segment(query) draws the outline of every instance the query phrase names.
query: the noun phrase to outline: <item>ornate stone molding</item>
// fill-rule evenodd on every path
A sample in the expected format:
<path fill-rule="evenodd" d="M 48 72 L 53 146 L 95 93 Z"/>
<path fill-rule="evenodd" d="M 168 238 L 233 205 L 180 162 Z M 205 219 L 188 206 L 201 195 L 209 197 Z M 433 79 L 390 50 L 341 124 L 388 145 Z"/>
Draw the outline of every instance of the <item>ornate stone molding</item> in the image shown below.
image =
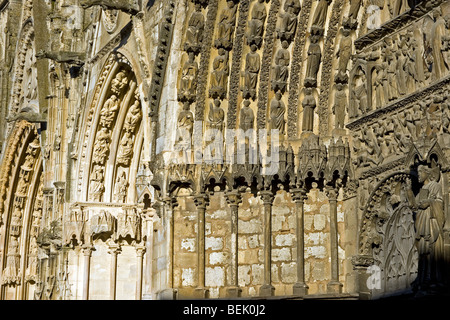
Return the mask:
<path fill-rule="evenodd" d="M 197 121 L 203 121 L 204 119 L 205 108 L 206 104 L 208 76 L 210 71 L 209 66 L 211 55 L 211 50 L 212 46 L 215 27 L 216 18 L 218 10 L 218 0 L 209 0 L 207 13 L 202 43 L 201 54 L 199 66 L 196 102 L 197 102 L 194 114 Z M 194 132 L 197 130 L 194 128 Z"/>
<path fill-rule="evenodd" d="M 274 43 L 276 39 L 276 26 L 278 18 L 278 14 L 281 4 L 279 0 L 272 0 L 266 24 L 264 39 L 264 48 L 262 58 L 263 62 L 261 66 L 258 95 L 257 127 L 259 129 L 266 129 L 266 113 L 268 102 L 268 96 L 270 88 L 270 73 L 272 65 L 269 61 L 272 61 L 273 53 L 275 47 Z"/>
<path fill-rule="evenodd" d="M 240 91 L 240 72 L 242 65 L 242 54 L 246 29 L 250 3 L 249 0 L 245 0 L 239 2 L 239 16 L 237 26 L 235 31 L 235 35 L 233 49 L 233 55 L 230 76 L 228 107 L 227 122 L 227 128 L 232 129 L 236 129 L 236 123 L 238 98 Z"/>
<path fill-rule="evenodd" d="M 329 129 L 329 125 L 330 115 L 328 101 L 329 103 L 332 81 L 332 64 L 334 59 L 335 45 L 335 41 L 341 16 L 342 10 L 344 6 L 344 0 L 336 0 L 333 5 L 331 17 L 329 21 L 329 26 L 326 34 L 326 38 L 324 44 L 324 54 L 322 60 L 322 68 L 320 90 L 318 110 L 319 118 L 319 129 L 322 134 L 328 133 Z"/>
<path fill-rule="evenodd" d="M 296 33 L 292 58 L 291 67 L 291 74 L 289 86 L 288 109 L 288 119 L 287 132 L 290 139 L 296 138 L 298 134 L 298 106 L 302 63 L 303 57 L 303 51 L 305 46 L 307 29 L 307 23 L 311 10 L 312 0 L 303 0 L 299 21 Z"/>

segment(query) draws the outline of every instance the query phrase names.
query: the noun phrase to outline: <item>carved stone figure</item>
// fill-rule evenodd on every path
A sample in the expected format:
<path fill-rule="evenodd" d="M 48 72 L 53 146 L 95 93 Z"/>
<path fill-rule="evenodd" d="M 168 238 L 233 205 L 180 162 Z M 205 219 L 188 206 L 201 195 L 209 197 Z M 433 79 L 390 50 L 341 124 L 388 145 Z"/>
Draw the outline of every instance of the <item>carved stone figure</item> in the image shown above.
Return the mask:
<path fill-rule="evenodd" d="M 446 33 L 446 23 L 439 8 L 433 10 L 434 24 L 431 31 L 431 42 L 433 61 L 432 71 L 433 79 L 436 80 L 440 79 L 447 71 L 448 67 L 445 63 L 443 54 L 442 49 L 442 39 Z"/>
<path fill-rule="evenodd" d="M 311 42 L 309 46 L 307 54 L 308 54 L 307 65 L 306 73 L 304 83 L 305 86 L 316 87 L 317 85 L 317 78 L 320 66 L 322 55 L 321 47 L 318 43 L 320 38 L 318 35 L 314 35 L 310 36 Z"/>
<path fill-rule="evenodd" d="M 419 269 L 418 276 L 414 284 L 416 290 L 421 291 L 426 291 L 437 285 L 442 284 L 442 265 L 444 250 L 443 233 L 443 229 L 445 222 L 445 218 L 443 204 L 443 195 L 442 188 L 439 182 L 439 167 L 432 169 L 421 164 L 418 168 L 418 173 L 419 183 L 424 184 L 416 197 L 412 194 L 410 182 L 409 185 L 409 200 L 413 208 L 416 212 L 415 224 L 416 234 L 416 243 L 419 255 Z"/>
<path fill-rule="evenodd" d="M 104 184 L 104 169 L 103 167 L 99 165 L 95 165 L 90 176 L 89 195 L 89 200 L 99 202 L 101 201 L 105 189 Z"/>
<path fill-rule="evenodd" d="M 97 214 L 92 217 L 90 221 L 90 228 L 91 236 L 95 236 L 104 235 L 108 236 L 112 234 L 114 232 L 115 222 L 115 217 L 110 213 L 104 210 L 102 210 Z"/>
<path fill-rule="evenodd" d="M 195 10 L 192 14 L 188 24 L 188 27 L 186 33 L 186 41 L 184 47 L 185 51 L 189 52 L 190 51 L 196 53 L 200 52 L 201 47 L 201 43 L 203 39 L 203 36 L 205 21 L 204 17 L 201 11 L 201 4 L 196 2 L 195 6 Z"/>
<path fill-rule="evenodd" d="M 344 129 L 344 124 L 346 112 L 347 99 L 347 95 L 344 89 L 344 85 L 339 83 L 337 84 L 336 85 L 336 89 L 334 105 L 333 106 L 332 111 L 335 116 L 335 128 L 338 129 Z"/>
<path fill-rule="evenodd" d="M 195 56 L 193 51 L 188 53 L 189 59 L 185 63 L 183 67 L 182 74 L 180 81 L 180 92 L 178 98 L 181 102 L 186 100 L 191 101 L 195 100 L 197 85 L 198 65 L 195 60 Z"/>
<path fill-rule="evenodd" d="M 332 0 L 316 0 L 318 1 L 318 3 L 314 12 L 314 14 L 312 22 L 312 27 L 318 29 L 324 29 L 325 24 L 328 10 L 329 4 L 331 4 Z"/>
<path fill-rule="evenodd" d="M 128 185 L 127 177 L 125 171 L 122 172 L 122 173 L 118 175 L 115 185 L 115 195 L 118 202 L 124 203 L 126 200 Z"/>
<path fill-rule="evenodd" d="M 3 285 L 11 285 L 20 283 L 20 261 L 19 244 L 17 239 L 15 236 L 11 236 L 9 241 L 8 250 L 6 257 L 6 266 L 2 273 L 2 277 L 1 281 Z"/>
<path fill-rule="evenodd" d="M 215 102 L 210 104 L 210 109 L 208 115 L 208 120 L 209 128 L 212 129 L 216 129 L 220 131 L 218 132 L 223 132 L 224 126 L 224 122 L 225 114 L 220 104 L 220 100 L 216 99 L 213 101 Z"/>
<path fill-rule="evenodd" d="M 126 72 L 123 70 L 122 70 L 118 72 L 115 77 L 111 82 L 111 89 L 113 93 L 119 97 L 124 88 L 128 85 L 128 78 Z"/>
<path fill-rule="evenodd" d="M 258 48 L 261 46 L 263 38 L 264 28 L 265 21 L 267 16 L 267 12 L 265 6 L 265 0 L 257 0 L 252 9 L 251 14 L 251 19 L 248 24 L 249 31 L 247 35 L 247 45 L 255 44 Z"/>
<path fill-rule="evenodd" d="M 406 113 L 403 124 L 405 125 L 408 130 L 409 134 L 415 139 L 419 139 L 420 128 L 420 124 L 422 120 L 422 113 L 420 109 L 420 105 L 416 104 L 417 105 L 414 105 L 411 111 Z"/>
<path fill-rule="evenodd" d="M 115 119 L 116 113 L 119 108 L 119 101 L 116 95 L 113 94 L 104 104 L 103 107 L 100 112 L 100 123 L 103 127 L 110 128 Z"/>
<path fill-rule="evenodd" d="M 175 141 L 175 144 L 184 146 L 186 148 L 190 149 L 192 140 L 193 127 L 194 123 L 194 118 L 193 114 L 190 110 L 190 106 L 189 102 L 184 102 L 182 111 L 179 113 L 177 123 L 177 133 Z"/>
<path fill-rule="evenodd" d="M 125 131 L 120 143 L 116 161 L 117 161 L 117 164 L 122 164 L 126 166 L 128 166 L 132 157 L 133 153 L 134 145 L 134 137 L 133 133 L 129 131 Z"/>
<path fill-rule="evenodd" d="M 213 62 L 213 69 L 211 79 L 211 83 L 210 96 L 214 98 L 225 98 L 226 96 L 228 83 L 229 69 L 229 62 L 228 53 L 224 48 L 219 48 L 218 55 Z"/>
<path fill-rule="evenodd" d="M 391 17 L 394 18 L 396 17 L 406 10 L 408 3 L 407 5 L 407 0 L 391 0 L 389 1 L 388 2 L 388 7 L 391 14 Z"/>
<path fill-rule="evenodd" d="M 305 91 L 305 96 L 302 103 L 303 109 L 303 116 L 302 131 L 305 132 L 312 132 L 314 128 L 314 113 L 316 106 L 316 100 L 313 94 L 313 89 L 311 88 L 306 88 Z"/>
<path fill-rule="evenodd" d="M 385 102 L 384 91 L 383 83 L 384 79 L 384 69 L 382 65 L 379 65 L 375 67 L 373 74 L 373 85 L 374 99 L 373 104 L 378 108 L 382 107 L 383 106 Z"/>
<path fill-rule="evenodd" d="M 406 79 L 407 76 L 405 71 L 406 59 L 406 58 L 401 51 L 397 51 L 396 55 L 397 57 L 396 72 L 397 86 L 398 92 L 400 96 L 407 94 Z"/>
<path fill-rule="evenodd" d="M 242 104 L 243 105 L 240 111 L 240 124 L 239 128 L 243 130 L 244 132 L 250 129 L 254 129 L 254 119 L 255 119 L 253 110 L 250 107 L 250 101 L 248 100 L 244 100 Z"/>
<path fill-rule="evenodd" d="M 286 40 L 282 42 L 282 47 L 277 52 L 275 56 L 275 65 L 273 69 L 272 84 L 272 89 L 275 91 L 280 90 L 282 93 L 286 91 L 289 77 L 290 54 L 288 50 L 289 44 Z"/>
<path fill-rule="evenodd" d="M 139 236 L 140 219 L 135 209 L 125 209 L 119 213 L 117 223 L 117 238 L 125 238 L 129 237 L 134 240 L 137 240 Z"/>
<path fill-rule="evenodd" d="M 93 155 L 92 159 L 93 163 L 100 164 L 104 164 L 109 151 L 109 146 L 111 137 L 111 133 L 110 132 L 107 128 L 103 127 L 97 134 L 94 144 Z"/>
<path fill-rule="evenodd" d="M 270 107 L 270 129 L 273 130 L 278 130 L 280 135 L 284 135 L 285 133 L 285 116 L 286 108 L 284 103 L 281 99 L 282 95 L 280 91 L 277 91 L 274 98 L 271 100 Z"/>
<path fill-rule="evenodd" d="M 233 0 L 227 0 L 227 7 L 223 9 L 220 15 L 218 26 L 218 35 L 215 41 L 215 47 L 219 48 L 222 47 L 228 50 L 231 50 L 233 43 L 233 35 L 235 27 L 236 21 L 236 16 L 237 6 Z"/>
<path fill-rule="evenodd" d="M 132 15 L 137 14 L 140 10 L 140 8 L 138 0 L 84 0 L 80 0 L 80 4 L 82 8 L 86 9 L 96 5 L 100 6 L 105 10 L 118 10 L 123 11 Z"/>
<path fill-rule="evenodd" d="M 399 97 L 399 93 L 397 81 L 397 59 L 395 55 L 396 54 L 386 54 L 388 60 L 387 63 L 387 88 L 388 97 L 389 101 L 393 101 Z"/>
<path fill-rule="evenodd" d="M 124 124 L 124 129 L 125 131 L 134 132 L 137 126 L 142 118 L 142 114 L 139 100 L 135 100 L 135 101 L 130 107 L 127 113 Z"/>
<path fill-rule="evenodd" d="M 338 72 L 336 76 L 336 80 L 343 83 L 347 82 L 348 77 L 347 74 L 347 70 L 349 61 L 352 54 L 352 49 L 353 45 L 352 40 L 350 36 L 350 30 L 345 28 L 342 31 L 342 37 L 339 44 L 339 48 L 336 55 L 339 59 L 338 68 Z"/>
<path fill-rule="evenodd" d="M 70 65 L 83 66 L 85 63 L 85 53 L 77 52 L 65 51 L 61 51 L 57 52 L 41 50 L 36 54 L 36 58 L 39 59 L 49 59 L 54 61 L 58 63 L 66 63 Z"/>
<path fill-rule="evenodd" d="M 257 48 L 256 44 L 251 44 L 251 52 L 248 53 L 246 57 L 245 71 L 243 72 L 244 80 L 244 85 L 242 89 L 244 98 L 249 98 L 256 99 L 256 89 L 258 80 L 258 76 L 260 69 L 261 65 L 260 58 L 259 54 L 256 52 Z"/>
<path fill-rule="evenodd" d="M 281 41 L 287 41 L 288 43 L 292 42 L 295 36 L 298 20 L 298 15 L 301 9 L 300 0 L 286 0 L 284 7 L 284 13 L 280 14 L 281 18 L 281 23 L 280 28 L 277 29 L 277 33 L 278 37 Z"/>

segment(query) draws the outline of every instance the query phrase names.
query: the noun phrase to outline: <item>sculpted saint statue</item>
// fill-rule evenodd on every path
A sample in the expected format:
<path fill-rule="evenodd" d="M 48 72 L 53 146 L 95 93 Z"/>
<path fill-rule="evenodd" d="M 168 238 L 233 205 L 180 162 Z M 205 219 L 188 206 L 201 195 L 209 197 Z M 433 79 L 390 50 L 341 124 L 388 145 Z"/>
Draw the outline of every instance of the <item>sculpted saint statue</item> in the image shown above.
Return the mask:
<path fill-rule="evenodd" d="M 434 24 L 431 31 L 431 41 L 433 60 L 432 71 L 433 79 L 436 80 L 441 78 L 447 71 L 448 67 L 445 62 L 442 50 L 442 40 L 446 33 L 446 24 L 445 20 L 442 16 L 442 13 L 439 7 L 433 11 Z"/>
<path fill-rule="evenodd" d="M 191 101 L 195 99 L 197 85 L 198 65 L 196 61 L 195 62 L 195 57 L 194 52 L 190 51 L 188 55 L 189 57 L 188 61 L 186 61 L 183 67 L 182 74 L 180 81 L 180 89 L 179 100 L 187 100 Z"/>
<path fill-rule="evenodd" d="M 272 88 L 275 91 L 279 90 L 284 93 L 286 90 L 289 74 L 290 54 L 288 50 L 289 44 L 286 40 L 282 42 L 282 48 L 279 49 L 275 56 L 275 65 L 273 69 Z"/>
<path fill-rule="evenodd" d="M 187 146 L 185 147 L 190 147 L 191 143 L 191 139 L 193 131 L 194 119 L 193 113 L 190 110 L 190 106 L 189 102 L 184 102 L 182 111 L 179 114 L 177 122 L 178 126 L 177 129 L 177 133 L 176 137 L 175 144 L 182 144 Z"/>
<path fill-rule="evenodd" d="M 115 186 L 115 194 L 117 198 L 117 201 L 123 203 L 126 201 L 126 198 L 128 183 L 125 171 L 123 171 L 117 178 Z"/>
<path fill-rule="evenodd" d="M 104 184 L 104 169 L 103 167 L 99 165 L 95 165 L 90 176 L 89 197 L 90 200 L 100 202 L 105 189 Z"/>
<path fill-rule="evenodd" d="M 134 139 L 132 132 L 126 130 L 121 140 L 117 157 L 117 163 L 119 164 L 123 164 L 127 166 L 128 166 L 132 156 L 133 155 Z"/>
<path fill-rule="evenodd" d="M 114 120 L 116 113 L 116 112 L 119 108 L 119 101 L 116 95 L 113 94 L 104 104 L 103 107 L 100 112 L 100 124 L 104 127 L 105 127 L 109 128 L 112 124 Z"/>
<path fill-rule="evenodd" d="M 92 158 L 93 163 L 104 164 L 104 163 L 106 159 L 109 148 L 110 138 L 111 140 L 111 134 L 108 130 L 107 128 L 103 127 L 97 134 L 94 145 L 93 156 L 93 160 Z"/>
<path fill-rule="evenodd" d="M 355 21 L 357 20 L 357 16 L 361 5 L 362 0 L 350 0 L 350 4 L 349 17 L 350 21 Z"/>
<path fill-rule="evenodd" d="M 186 33 L 185 51 L 192 51 L 196 53 L 200 52 L 201 44 L 203 39 L 204 23 L 205 25 L 204 17 L 201 11 L 201 4 L 196 2 L 195 6 L 195 10 L 192 14 L 188 24 L 188 27 Z"/>
<path fill-rule="evenodd" d="M 305 80 L 305 86 L 310 86 L 315 87 L 317 84 L 317 77 L 321 61 L 322 54 L 320 45 L 319 44 L 319 35 L 311 35 L 311 42 L 309 46 L 307 54 L 308 54 L 307 65 Z"/>
<path fill-rule="evenodd" d="M 260 70 L 261 63 L 259 54 L 256 52 L 257 48 L 256 44 L 251 44 L 251 52 L 247 53 L 246 60 L 245 70 L 243 73 L 244 79 L 243 94 L 245 98 L 249 98 L 256 99 L 256 90 L 258 78 L 258 74 Z"/>
<path fill-rule="evenodd" d="M 335 128 L 338 129 L 344 129 L 344 123 L 346 112 L 346 106 L 348 102 L 346 93 L 344 89 L 344 85 L 339 83 L 336 86 L 336 88 L 335 99 L 332 111 L 335 116 Z"/>
<path fill-rule="evenodd" d="M 262 42 L 264 30 L 264 26 L 267 15 L 267 12 L 265 6 L 265 0 L 257 0 L 252 9 L 251 15 L 251 19 L 248 25 L 249 29 L 249 33 L 247 35 L 247 41 L 248 45 L 255 44 L 260 47 Z"/>
<path fill-rule="evenodd" d="M 284 13 L 280 15 L 281 17 L 281 27 L 277 30 L 278 34 L 278 38 L 282 41 L 286 40 L 290 43 L 294 38 L 297 26 L 298 15 L 301 9 L 300 0 L 286 0 L 284 7 Z"/>
<path fill-rule="evenodd" d="M 243 106 L 240 111 L 240 126 L 239 126 L 244 132 L 250 129 L 254 129 L 254 119 L 255 119 L 253 111 L 250 107 L 250 101 L 248 100 L 244 100 L 243 102 Z"/>
<path fill-rule="evenodd" d="M 332 1 L 333 0 L 318 0 L 318 3 L 314 13 L 313 19 L 312 26 L 318 29 L 323 29 L 325 24 L 329 5 Z"/>
<path fill-rule="evenodd" d="M 442 263 L 444 251 L 443 229 L 445 222 L 445 218 L 443 204 L 443 193 L 441 184 L 438 182 L 439 178 L 439 166 L 432 169 L 427 166 L 421 165 L 418 168 L 418 173 L 419 183 L 423 184 L 422 188 L 416 196 L 412 193 L 411 185 L 411 181 L 408 181 L 407 186 L 409 190 L 408 197 L 411 205 L 416 212 L 415 222 L 416 238 L 416 245 L 418 249 L 419 257 L 418 276 L 413 285 L 417 291 L 427 291 L 442 282 Z"/>
<path fill-rule="evenodd" d="M 207 150 L 205 153 L 210 155 L 205 156 L 206 160 L 209 158 L 217 163 L 223 163 L 223 140 L 224 124 L 225 114 L 223 110 L 220 105 L 221 104 L 219 99 L 215 99 L 213 103 L 210 104 L 210 109 L 208 115 L 208 119 L 209 135 L 207 135 L 207 139 L 211 142 L 206 146 Z"/>
<path fill-rule="evenodd" d="M 338 75 L 337 75 L 339 79 L 346 80 L 347 78 L 347 71 L 348 63 L 351 57 L 352 53 L 352 48 L 353 44 L 352 40 L 350 36 L 350 29 L 344 28 L 342 31 L 343 37 L 341 38 L 338 51 L 336 55 L 339 59 L 338 68 Z"/>
<path fill-rule="evenodd" d="M 286 108 L 284 103 L 281 99 L 282 95 L 280 91 L 277 91 L 274 98 L 271 101 L 270 108 L 271 130 L 279 130 L 279 135 L 284 135 L 285 133 L 285 116 Z"/>
<path fill-rule="evenodd" d="M 302 103 L 303 109 L 303 118 L 302 131 L 305 132 L 312 132 L 314 127 L 314 111 L 316 107 L 316 101 L 313 95 L 313 91 L 312 88 L 306 88 L 305 91 L 305 96 Z"/>
<path fill-rule="evenodd" d="M 211 84 L 210 95 L 213 97 L 218 97 L 225 98 L 227 90 L 228 82 L 229 69 L 228 60 L 228 53 L 223 48 L 219 48 L 218 53 L 219 55 L 214 59 L 213 64 L 213 68 L 211 80 Z"/>
<path fill-rule="evenodd" d="M 227 7 L 222 10 L 219 20 L 218 25 L 218 34 L 217 38 L 215 42 L 215 47 L 222 47 L 228 50 L 232 49 L 233 43 L 233 34 L 235 26 L 236 20 L 236 16 L 237 6 L 233 0 L 227 0 Z"/>
<path fill-rule="evenodd" d="M 127 131 L 133 132 L 138 124 L 142 117 L 141 111 L 140 104 L 139 100 L 135 100 L 135 101 L 128 111 L 128 112 L 125 119 L 124 128 Z"/>

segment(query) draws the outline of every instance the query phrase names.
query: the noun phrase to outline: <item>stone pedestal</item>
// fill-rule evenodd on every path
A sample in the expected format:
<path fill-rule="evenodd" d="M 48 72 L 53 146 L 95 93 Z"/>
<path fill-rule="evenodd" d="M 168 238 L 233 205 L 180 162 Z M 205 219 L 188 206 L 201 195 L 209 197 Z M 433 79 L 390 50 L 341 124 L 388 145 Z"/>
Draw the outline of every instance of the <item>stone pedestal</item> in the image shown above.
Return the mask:
<path fill-rule="evenodd" d="M 304 283 L 303 283 L 298 282 L 294 284 L 293 289 L 293 294 L 296 295 L 300 296 L 304 296 L 308 294 L 308 291 L 309 287 Z"/>

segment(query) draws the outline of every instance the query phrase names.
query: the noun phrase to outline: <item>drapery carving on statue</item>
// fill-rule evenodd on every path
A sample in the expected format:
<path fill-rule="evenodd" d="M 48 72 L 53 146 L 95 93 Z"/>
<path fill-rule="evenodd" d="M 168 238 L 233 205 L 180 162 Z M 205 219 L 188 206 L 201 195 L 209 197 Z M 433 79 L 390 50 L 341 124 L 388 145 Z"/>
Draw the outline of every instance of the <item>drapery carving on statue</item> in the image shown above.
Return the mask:
<path fill-rule="evenodd" d="M 243 79 L 244 77 L 243 85 L 242 89 L 244 98 L 250 98 L 254 100 L 256 99 L 256 89 L 258 80 L 258 76 L 260 69 L 261 65 L 260 56 L 257 52 L 257 46 L 253 43 L 250 47 L 251 51 L 247 54 L 246 59 L 245 69 L 242 73 Z"/>
<path fill-rule="evenodd" d="M 312 23 L 312 29 L 319 30 L 323 30 L 325 25 L 326 20 L 328 11 L 328 8 L 332 1 L 333 0 L 316 0 L 318 1 L 318 3 L 314 12 Z"/>
<path fill-rule="evenodd" d="M 195 55 L 192 51 L 188 53 L 188 59 L 185 63 L 183 67 L 182 74 L 180 80 L 179 86 L 178 101 L 195 101 L 196 96 L 197 84 L 198 68 L 198 64 L 195 60 Z"/>
<path fill-rule="evenodd" d="M 308 87 L 317 87 L 317 78 L 321 62 L 322 56 L 322 50 L 319 43 L 320 36 L 316 35 L 311 35 L 310 38 L 311 41 L 308 50 L 307 66 L 305 74 L 304 85 Z"/>
<path fill-rule="evenodd" d="M 186 40 L 184 46 L 184 50 L 188 52 L 193 52 L 197 55 L 199 53 L 201 48 L 201 44 L 203 40 L 203 35 L 205 24 L 205 19 L 201 11 L 201 7 L 202 7 L 200 3 L 195 3 L 195 10 L 192 14 L 190 18 L 188 23 L 188 27 L 186 33 Z"/>
<path fill-rule="evenodd" d="M 120 102 L 115 94 L 113 94 L 107 99 L 102 108 L 100 112 L 100 122 L 101 126 L 108 128 L 112 128 L 111 127 L 113 123 L 117 112 L 119 108 L 119 104 Z"/>
<path fill-rule="evenodd" d="M 218 29 L 217 38 L 214 43 L 214 47 L 218 48 L 222 47 L 227 50 L 231 50 L 233 46 L 233 35 L 235 27 L 236 21 L 237 3 L 236 5 L 235 0 L 227 0 L 227 7 L 223 9 L 220 15 L 218 25 Z"/>
<path fill-rule="evenodd" d="M 120 165 L 128 166 L 131 160 L 133 154 L 134 144 L 135 137 L 133 133 L 129 131 L 125 131 L 123 136 L 120 142 L 119 147 L 118 153 L 116 161 L 117 161 L 117 164 L 122 164 Z"/>
<path fill-rule="evenodd" d="M 272 83 L 272 90 L 276 91 L 280 90 L 283 94 L 286 90 L 289 77 L 290 54 L 288 50 L 289 44 L 285 39 L 282 43 L 282 47 L 277 52 L 274 59 L 275 65 L 273 68 Z"/>
<path fill-rule="evenodd" d="M 8 248 L 8 252 L 6 256 L 6 265 L 5 269 L 3 269 L 2 273 L 2 277 L 1 281 L 3 285 L 20 285 L 21 274 L 20 271 L 20 262 L 19 243 L 17 237 L 11 236 L 9 241 Z"/>
<path fill-rule="evenodd" d="M 117 201 L 121 203 L 125 203 L 126 201 L 127 192 L 129 183 L 128 182 L 127 176 L 125 171 L 122 171 L 117 177 L 115 184 L 115 196 Z"/>
<path fill-rule="evenodd" d="M 74 208 L 66 215 L 64 223 L 64 233 L 63 244 L 67 245 L 74 241 L 81 244 L 84 239 L 83 232 L 84 234 L 85 220 L 85 215 L 82 208 Z"/>
<path fill-rule="evenodd" d="M 277 91 L 274 98 L 271 100 L 270 105 L 270 130 L 278 130 L 280 135 L 284 135 L 285 133 L 285 127 L 286 121 L 285 119 L 286 107 L 283 101 L 282 100 L 282 93 L 279 91 Z"/>
<path fill-rule="evenodd" d="M 445 224 L 445 219 L 442 186 L 440 182 L 440 169 L 434 161 L 431 168 L 426 165 L 419 165 L 417 170 L 418 172 L 418 181 L 421 186 L 420 191 L 416 194 L 413 193 L 412 185 L 411 181 L 408 181 L 408 199 L 412 208 L 416 212 L 415 225 L 415 236 L 419 259 L 419 268 L 417 280 L 414 284 L 415 290 L 428 292 L 442 289 L 444 268 L 443 264 L 444 260 L 444 241 L 443 228 Z"/>
<path fill-rule="evenodd" d="M 280 14 L 281 21 L 280 26 L 277 30 L 277 37 L 282 41 L 288 41 L 289 44 L 294 40 L 295 34 L 297 28 L 298 18 L 301 9 L 301 5 L 299 0 L 286 0 L 284 6 L 284 12 Z"/>
<path fill-rule="evenodd" d="M 38 96 L 37 89 L 38 91 L 37 78 L 36 60 L 35 56 L 34 47 L 32 47 L 27 50 L 24 59 L 23 90 L 23 95 L 21 103 L 22 108 L 27 107 L 33 111 L 38 112 L 38 102 L 36 101 Z"/>
<path fill-rule="evenodd" d="M 31 237 L 30 240 L 29 249 L 28 260 L 28 264 L 27 268 L 25 272 L 25 281 L 29 282 L 33 284 L 37 281 L 38 277 L 38 247 L 36 237 Z"/>
<path fill-rule="evenodd" d="M 178 152 L 177 156 L 178 160 L 181 164 L 186 164 L 191 163 L 192 136 L 193 132 L 194 120 L 194 116 L 190 108 L 190 103 L 185 100 L 183 107 L 178 116 L 177 123 L 177 128 L 174 148 L 175 152 Z"/>
<path fill-rule="evenodd" d="M 96 164 L 104 164 L 108 155 L 110 146 L 111 136 L 111 132 L 106 128 L 104 127 L 97 133 L 96 138 L 94 145 L 93 153 L 92 162 Z"/>
<path fill-rule="evenodd" d="M 365 73 L 361 66 L 356 66 L 356 70 L 354 74 L 350 83 L 351 85 L 351 92 L 349 100 L 349 118 L 353 119 L 360 115 L 365 113 L 368 108 L 368 104 L 367 89 L 366 82 L 367 82 Z"/>
<path fill-rule="evenodd" d="M 117 227 L 117 239 L 124 239 L 129 238 L 133 240 L 140 240 L 140 233 L 141 219 L 136 209 L 134 208 L 125 208 L 118 214 Z"/>
<path fill-rule="evenodd" d="M 251 19 L 248 23 L 247 43 L 248 45 L 255 44 L 258 48 L 261 46 L 263 39 L 265 21 L 267 16 L 267 13 L 265 5 L 265 0 L 257 0 L 253 6 L 251 13 Z"/>
<path fill-rule="evenodd" d="M 90 220 L 90 234 L 93 238 L 98 237 L 104 237 L 108 238 L 114 233 L 115 229 L 116 220 L 114 216 L 109 212 L 102 209 L 98 214 L 94 215 Z"/>
<path fill-rule="evenodd" d="M 347 112 L 347 102 L 348 100 L 344 85 L 341 83 L 337 83 L 336 88 L 333 107 L 332 108 L 332 113 L 334 114 L 335 118 L 335 129 L 345 129 L 344 124 L 345 119 Z"/>
<path fill-rule="evenodd" d="M 96 164 L 94 167 L 90 176 L 89 195 L 89 200 L 99 202 L 101 202 L 105 189 L 104 182 L 104 168 L 100 165 Z"/>
<path fill-rule="evenodd" d="M 120 94 L 124 92 L 129 83 L 129 79 L 127 75 L 127 71 L 121 70 L 116 74 L 115 78 L 111 81 L 111 91 L 119 97 L 120 97 Z"/>
<path fill-rule="evenodd" d="M 213 69 L 211 77 L 211 87 L 209 91 L 210 97 L 215 98 L 222 98 L 222 99 L 226 98 L 227 92 L 228 82 L 228 78 L 230 70 L 229 65 L 229 54 L 224 48 L 219 48 L 218 52 L 218 56 L 213 60 Z"/>

